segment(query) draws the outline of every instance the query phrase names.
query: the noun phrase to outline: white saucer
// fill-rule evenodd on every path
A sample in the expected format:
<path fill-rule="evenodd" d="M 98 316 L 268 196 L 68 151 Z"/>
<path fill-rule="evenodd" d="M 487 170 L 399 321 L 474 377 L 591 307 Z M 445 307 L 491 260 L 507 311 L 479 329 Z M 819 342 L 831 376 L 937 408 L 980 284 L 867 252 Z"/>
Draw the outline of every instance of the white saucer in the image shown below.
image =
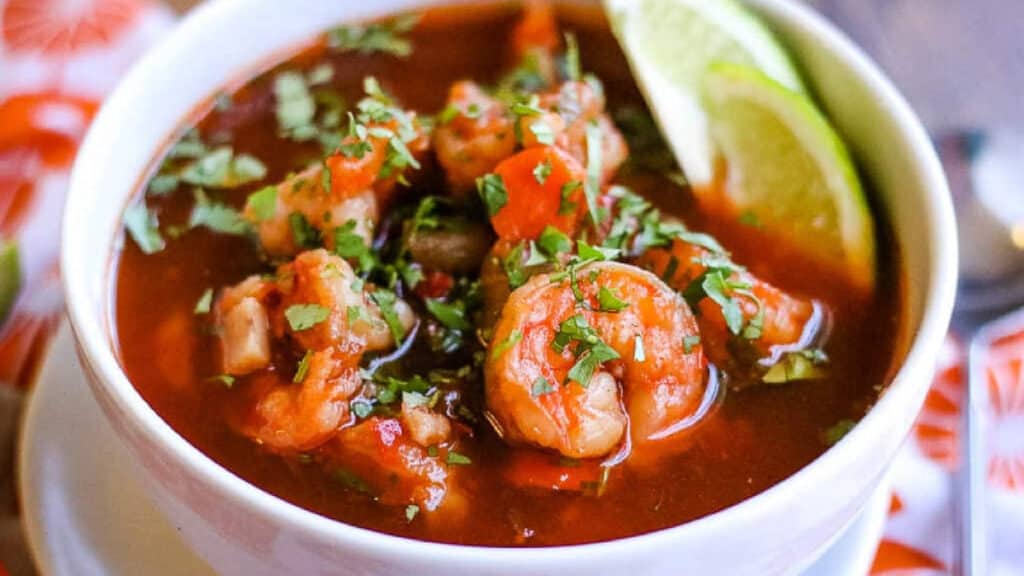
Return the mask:
<path fill-rule="evenodd" d="M 127 450 L 115 436 L 93 398 L 79 366 L 70 331 L 66 325 L 59 331 L 35 386 L 23 423 L 20 451 L 19 482 L 28 541 L 41 573 L 54 576 L 126 575 L 145 574 L 149 576 L 177 575 L 204 576 L 214 572 L 184 546 L 174 527 L 165 520 L 143 491 Z M 864 512 L 814 565 L 803 576 L 863 576 L 867 573 L 883 530 L 889 496 L 885 482 L 871 498 Z"/>

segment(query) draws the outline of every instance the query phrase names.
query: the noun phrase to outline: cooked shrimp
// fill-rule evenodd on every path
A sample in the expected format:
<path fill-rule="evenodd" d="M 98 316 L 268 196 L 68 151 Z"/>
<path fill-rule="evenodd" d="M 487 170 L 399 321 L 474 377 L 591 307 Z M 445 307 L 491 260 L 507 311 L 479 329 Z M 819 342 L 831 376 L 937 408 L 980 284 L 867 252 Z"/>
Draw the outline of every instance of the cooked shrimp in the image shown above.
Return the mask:
<path fill-rule="evenodd" d="M 307 368 L 300 382 L 285 380 L 273 372 L 261 372 L 249 383 L 258 397 L 250 418 L 242 428 L 242 433 L 273 451 L 283 453 L 297 453 L 309 451 L 330 440 L 342 427 L 350 422 L 349 400 L 359 389 L 362 383 L 351 355 L 340 349 L 330 349 L 313 353 L 305 360 Z"/>
<path fill-rule="evenodd" d="M 557 111 L 561 121 L 556 123 L 548 121 L 545 122 L 555 135 L 554 144 L 574 157 L 582 165 L 586 166 L 588 162 L 588 145 L 587 132 L 590 125 L 596 125 L 601 144 L 600 156 L 601 178 L 603 183 L 609 181 L 628 156 L 629 152 L 624 137 L 605 112 L 605 98 L 599 88 L 589 82 L 581 81 L 567 81 L 554 90 L 539 96 L 540 107 L 545 110 Z"/>
<path fill-rule="evenodd" d="M 757 347 L 762 355 L 768 353 L 772 347 L 792 345 L 801 341 L 808 329 L 814 329 L 809 324 L 815 316 L 815 303 L 792 296 L 745 271 L 734 273 L 736 281 L 749 286 L 749 291 L 732 294 L 738 303 L 744 319 L 744 324 L 749 323 L 759 312 L 763 312 L 763 321 L 759 336 L 748 340 Z M 705 248 L 675 239 L 670 249 L 658 248 L 649 250 L 640 257 L 638 264 L 664 278 L 670 266 L 674 266 L 676 270 L 667 281 L 675 290 L 684 291 L 705 272 L 707 259 L 712 254 Z M 730 359 L 726 346 L 728 331 L 721 307 L 709 298 L 703 298 L 698 305 L 701 325 L 712 361 L 723 365 Z"/>
<path fill-rule="evenodd" d="M 354 484 L 371 493 L 379 501 L 388 505 L 416 504 L 426 511 L 436 511 L 447 499 L 450 470 L 441 462 L 447 450 L 444 446 L 438 449 L 438 456 L 432 458 L 427 450 L 412 440 L 400 420 L 391 418 L 372 417 L 340 432 L 333 441 L 324 446 L 319 455 L 330 466 L 340 467 L 340 471 Z"/>
<path fill-rule="evenodd" d="M 253 276 L 236 285 L 222 290 L 214 307 L 214 325 L 216 326 L 222 354 L 222 369 L 225 374 L 242 375 L 261 369 L 269 365 L 271 359 L 270 340 L 270 323 L 264 301 L 267 295 L 274 289 L 271 283 L 258 276 Z"/>
<path fill-rule="evenodd" d="M 472 189 L 477 179 L 493 170 L 497 164 L 514 153 L 516 145 L 513 123 L 504 104 L 486 94 L 477 84 L 466 80 L 452 84 L 448 99 L 448 108 L 457 111 L 454 117 L 437 127 L 434 133 L 433 142 L 438 160 L 445 172 L 448 182 L 455 193 L 460 194 Z"/>
<path fill-rule="evenodd" d="M 566 456 L 576 458 L 605 456 L 626 440 L 627 427 L 634 450 L 673 434 L 699 408 L 705 387 L 705 360 L 699 343 L 685 344 L 698 333 L 696 322 L 685 302 L 658 278 L 635 266 L 603 261 L 576 270 L 574 282 L 547 274 L 536 276 L 511 295 L 496 326 L 485 365 L 486 403 L 500 434 L 509 442 L 530 444 L 554 450 Z M 585 356 L 594 356 L 601 341 L 608 361 L 597 363 L 590 359 L 593 375 L 587 382 L 570 381 L 569 372 Z M 616 312 L 601 311 L 601 301 L 609 302 L 608 295 L 626 305 Z M 562 341 L 561 351 L 557 351 L 556 336 Z"/>
<path fill-rule="evenodd" d="M 328 249 L 334 246 L 334 229 L 351 221 L 355 223 L 353 231 L 361 236 L 366 244 L 371 244 L 381 205 L 389 199 L 402 172 L 397 172 L 387 164 L 389 142 L 387 138 L 370 136 L 362 143 L 366 146 L 358 152 L 338 152 L 327 157 L 324 161 L 288 178 L 276 186 L 273 208 L 269 214 L 263 213 L 251 202 L 246 206 L 244 217 L 255 226 L 261 246 L 270 256 L 283 257 L 294 255 L 304 248 L 296 239 L 295 216 L 300 216 L 314 229 L 319 232 Z M 408 124 L 415 133 L 405 145 L 415 157 L 422 158 L 429 145 L 429 138 L 413 113 L 408 113 Z M 370 129 L 398 130 L 398 122 L 393 120 L 386 123 L 372 125 Z M 357 144 L 355 136 L 350 136 L 343 141 L 342 150 Z"/>
<path fill-rule="evenodd" d="M 279 314 L 274 317 L 275 334 L 282 335 L 287 332 L 306 349 L 318 350 L 333 346 L 346 346 L 361 350 L 383 350 L 396 345 L 390 328 L 386 322 L 378 305 L 367 293 L 358 277 L 345 260 L 322 249 L 302 253 L 292 262 L 278 269 L 279 287 L 282 296 Z M 325 317 L 307 326 L 308 322 L 297 326 L 288 320 L 289 308 L 314 305 Z M 408 304 L 399 299 L 394 303 L 394 312 L 406 333 L 415 321 L 415 316 Z"/>

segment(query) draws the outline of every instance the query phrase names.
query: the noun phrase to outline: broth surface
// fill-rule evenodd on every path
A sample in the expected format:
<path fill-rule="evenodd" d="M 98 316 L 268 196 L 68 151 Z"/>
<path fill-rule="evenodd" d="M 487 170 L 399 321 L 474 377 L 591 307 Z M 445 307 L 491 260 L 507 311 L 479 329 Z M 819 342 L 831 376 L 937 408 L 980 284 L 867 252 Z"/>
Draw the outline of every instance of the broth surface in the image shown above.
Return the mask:
<path fill-rule="evenodd" d="M 270 270 L 251 241 L 198 228 L 169 241 L 163 251 L 147 256 L 129 241 L 116 260 L 115 321 L 121 361 L 137 390 L 176 431 L 214 460 L 259 488 L 313 512 L 361 527 L 417 539 L 474 545 L 545 546 L 601 541 L 658 530 L 705 516 L 758 494 L 796 472 L 827 450 L 826 434 L 838 421 L 862 418 L 888 381 L 898 347 L 901 295 L 896 250 L 885 221 L 879 218 L 881 259 L 877 294 L 866 301 L 832 278 L 827 270 L 766 239 L 756 227 L 702 217 L 686 190 L 657 174 L 634 174 L 620 179 L 667 212 L 681 217 L 692 229 L 710 232 L 755 274 L 782 288 L 827 303 L 832 311 L 832 332 L 826 350 L 831 361 L 825 379 L 728 391 L 720 408 L 689 437 L 689 448 L 659 462 L 654 472 L 634 467 L 617 468 L 601 497 L 518 488 L 505 480 L 500 467 L 512 452 L 483 421 L 460 448 L 474 463 L 459 470 L 459 488 L 467 495 L 468 511 L 460 521 L 432 521 L 428 514 L 409 522 L 401 507 L 384 506 L 314 465 L 265 452 L 225 424 L 233 400 L 246 393 L 243 381 L 230 388 L 209 380 L 219 372 L 216 337 L 210 331 L 210 319 L 192 312 L 203 293 Z M 225 192 L 224 199 L 240 208 L 249 192 L 279 180 L 320 155 L 318 145 L 298 143 L 278 137 L 272 90 L 274 73 L 284 69 L 308 70 L 325 61 L 335 65 L 331 84 L 349 104 L 360 98 L 364 76 L 373 75 L 404 106 L 428 115 L 443 109 L 449 85 L 464 77 L 490 84 L 510 65 L 505 41 L 518 14 L 512 6 L 432 10 L 410 35 L 415 50 L 406 60 L 379 55 L 336 54 L 316 45 L 255 79 L 231 95 L 231 107 L 211 109 L 198 124 L 203 139 L 231 141 L 237 151 L 251 154 L 266 163 L 269 172 L 263 181 Z M 620 50 L 599 13 L 574 11 L 559 14 L 563 28 L 577 33 L 584 68 L 604 81 L 609 111 L 644 106 Z M 149 201 L 164 223 L 186 222 L 194 200 L 185 188 Z M 402 361 L 412 368 L 461 366 L 465 358 L 443 358 L 418 347 Z M 442 193 L 443 177 L 430 166 L 411 194 Z M 479 398 L 483 381 L 466 395 Z"/>

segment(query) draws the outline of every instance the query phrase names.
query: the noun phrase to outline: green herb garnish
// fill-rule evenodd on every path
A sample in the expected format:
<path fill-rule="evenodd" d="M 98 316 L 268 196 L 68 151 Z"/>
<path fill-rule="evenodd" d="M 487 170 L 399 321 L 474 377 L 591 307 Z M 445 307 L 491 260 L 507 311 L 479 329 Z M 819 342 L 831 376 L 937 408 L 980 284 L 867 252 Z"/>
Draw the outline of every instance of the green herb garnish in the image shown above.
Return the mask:
<path fill-rule="evenodd" d="M 330 315 L 330 309 L 317 304 L 296 304 L 288 307 L 285 311 L 285 316 L 291 329 L 296 332 L 307 330 L 328 319 Z"/>
<path fill-rule="evenodd" d="M 500 175 L 491 173 L 477 179 L 476 183 L 478 192 L 486 207 L 489 216 L 494 217 L 508 202 L 508 194 L 504 183 Z"/>

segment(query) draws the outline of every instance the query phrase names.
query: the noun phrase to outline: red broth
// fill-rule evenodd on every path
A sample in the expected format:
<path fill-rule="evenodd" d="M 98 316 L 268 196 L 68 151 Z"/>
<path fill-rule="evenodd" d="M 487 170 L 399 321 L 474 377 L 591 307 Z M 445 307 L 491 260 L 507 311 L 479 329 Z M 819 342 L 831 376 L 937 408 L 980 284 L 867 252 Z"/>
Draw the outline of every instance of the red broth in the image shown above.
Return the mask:
<path fill-rule="evenodd" d="M 782 288 L 826 303 L 832 311 L 832 334 L 825 349 L 831 361 L 825 379 L 728 390 L 720 407 L 687 439 L 688 447 L 648 468 L 626 466 L 615 470 L 600 496 L 516 487 L 501 472 L 513 452 L 480 417 L 467 423 L 474 435 L 459 446 L 473 464 L 459 469 L 458 488 L 465 500 L 462 514 L 439 522 L 426 513 L 410 522 L 402 506 L 384 505 L 305 459 L 272 454 L 235 432 L 229 424 L 233 407 L 247 391 L 244 378 L 228 387 L 210 378 L 220 373 L 217 339 L 209 316 L 193 313 L 197 302 L 208 288 L 220 288 L 272 270 L 251 240 L 195 228 L 168 240 L 165 250 L 147 256 L 130 240 L 116 256 L 115 320 L 120 359 L 132 383 L 159 415 L 199 450 L 255 486 L 310 511 L 350 524 L 410 538 L 471 545 L 546 546 L 600 541 L 640 534 L 684 523 L 742 502 L 790 476 L 824 452 L 837 423 L 862 418 L 890 379 L 900 347 L 902 284 L 897 250 L 884 217 L 878 213 L 880 268 L 877 292 L 867 300 L 836 280 L 829 271 L 773 241 L 753 225 L 702 217 L 685 189 L 658 174 L 639 172 L 620 179 L 692 228 L 712 233 L 752 272 Z M 330 86 L 351 104 L 359 99 L 364 76 L 372 75 L 405 106 L 428 115 L 443 109 L 450 83 L 466 77 L 490 84 L 509 64 L 507 39 L 518 14 L 515 6 L 476 7 L 432 10 L 409 35 L 415 48 L 409 58 L 332 52 L 317 43 L 230 93 L 231 107 L 213 107 L 196 124 L 205 141 L 223 140 L 263 161 L 268 169 L 265 179 L 224 193 L 226 202 L 241 208 L 248 194 L 268 183 L 275 183 L 321 154 L 316 144 L 293 142 L 278 136 L 272 89 L 274 73 L 284 69 L 308 70 L 325 61 L 335 67 Z M 576 9 L 559 13 L 561 25 L 577 34 L 584 68 L 603 80 L 610 110 L 645 107 L 619 49 L 600 13 Z M 194 201 L 190 191 L 184 187 L 147 199 L 165 229 L 186 222 Z M 428 167 L 406 197 L 443 192 L 444 180 L 436 167 Z M 432 358 L 429 351 L 414 351 L 403 362 L 457 367 L 465 358 Z M 464 394 L 478 403 L 483 382 L 471 382 Z"/>

